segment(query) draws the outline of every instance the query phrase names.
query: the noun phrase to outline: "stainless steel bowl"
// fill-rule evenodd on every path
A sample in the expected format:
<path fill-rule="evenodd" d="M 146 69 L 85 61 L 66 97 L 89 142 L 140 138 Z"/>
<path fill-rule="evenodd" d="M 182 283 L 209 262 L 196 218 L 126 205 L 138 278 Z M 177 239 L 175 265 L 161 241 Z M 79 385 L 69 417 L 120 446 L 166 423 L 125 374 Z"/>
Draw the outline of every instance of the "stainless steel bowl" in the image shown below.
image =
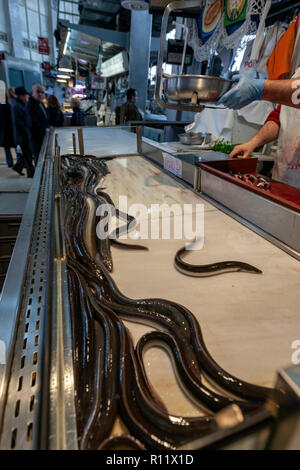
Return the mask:
<path fill-rule="evenodd" d="M 182 144 L 187 145 L 196 145 L 209 144 L 211 141 L 211 134 L 209 133 L 185 133 L 179 135 L 179 138 Z"/>
<path fill-rule="evenodd" d="M 203 143 L 206 145 L 211 143 L 212 141 L 212 134 L 210 133 L 206 133 L 205 132 L 204 137 Z"/>
<path fill-rule="evenodd" d="M 168 98 L 169 99 L 175 101 L 190 101 L 194 104 L 201 102 L 214 102 L 231 88 L 233 82 L 229 80 L 221 79 L 223 78 L 201 75 L 177 75 L 164 78 L 164 91 Z"/>
<path fill-rule="evenodd" d="M 203 133 L 185 133 L 179 135 L 179 138 L 182 144 L 187 145 L 193 145 L 191 144 L 197 145 L 201 145 L 203 142 L 204 138 L 202 134 Z"/>

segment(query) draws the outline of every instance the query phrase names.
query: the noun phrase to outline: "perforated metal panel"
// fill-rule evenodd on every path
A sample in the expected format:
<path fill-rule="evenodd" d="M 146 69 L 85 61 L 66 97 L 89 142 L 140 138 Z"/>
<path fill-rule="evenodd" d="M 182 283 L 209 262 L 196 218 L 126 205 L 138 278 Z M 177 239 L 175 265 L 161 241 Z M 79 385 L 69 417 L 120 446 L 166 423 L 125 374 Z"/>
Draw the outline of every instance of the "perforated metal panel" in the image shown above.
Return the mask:
<path fill-rule="evenodd" d="M 64 247 L 57 247 L 58 241 L 63 239 L 61 222 L 57 214 L 57 198 L 59 190 L 57 166 L 60 160 L 56 158 L 55 140 L 52 130 L 46 138 L 34 180 L 20 231 L 20 237 L 17 241 L 18 249 L 13 256 L 7 284 L 0 302 L 0 320 L 4 321 L 4 329 L 10 328 L 5 337 L 8 346 L 7 363 L 4 370 L 0 370 L 0 449 L 32 450 L 39 449 L 77 449 L 76 417 L 74 403 L 72 342 L 68 298 L 68 288 L 66 278 L 66 268 L 63 252 Z M 18 274 L 18 263 L 22 272 Z M 61 298 L 61 305 L 56 301 Z M 16 283 L 14 291 L 14 276 Z"/>
<path fill-rule="evenodd" d="M 46 338 L 45 333 L 45 324 L 49 312 L 48 297 L 48 289 L 51 278 L 49 258 L 51 251 L 51 225 L 49 221 L 51 217 L 50 209 L 51 203 L 49 196 L 53 191 L 50 173 L 49 162 L 46 162 L 43 181 L 40 192 L 38 209 L 33 234 L 23 299 L 20 310 L 18 328 L 11 374 L 8 390 L 2 433 L 1 448 L 10 449 L 35 449 L 41 447 L 41 414 L 43 382 L 43 369 Z"/>

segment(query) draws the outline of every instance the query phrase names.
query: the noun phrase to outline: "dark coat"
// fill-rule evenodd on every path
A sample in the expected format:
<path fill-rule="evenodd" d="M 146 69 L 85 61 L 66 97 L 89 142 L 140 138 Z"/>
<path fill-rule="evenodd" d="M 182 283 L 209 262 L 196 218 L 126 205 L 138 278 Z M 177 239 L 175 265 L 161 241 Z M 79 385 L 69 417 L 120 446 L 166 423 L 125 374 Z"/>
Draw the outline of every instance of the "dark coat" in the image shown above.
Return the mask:
<path fill-rule="evenodd" d="M 85 119 L 84 121 L 85 113 L 79 108 L 75 108 L 73 111 L 73 113 L 71 121 L 71 126 L 85 126 Z"/>
<path fill-rule="evenodd" d="M 133 103 L 128 101 L 126 103 L 122 105 L 120 112 L 120 123 L 123 124 L 132 121 L 142 121 L 142 116 L 138 110 L 137 106 Z"/>
<path fill-rule="evenodd" d="M 64 122 L 64 117 L 62 112 L 60 109 L 51 107 L 48 107 L 47 109 L 50 119 L 50 123 L 52 127 L 62 127 Z"/>
<path fill-rule="evenodd" d="M 12 109 L 13 124 L 14 132 L 15 144 L 22 146 L 28 144 L 29 140 L 28 133 L 27 121 L 26 110 L 26 105 L 21 102 L 21 101 L 17 99 Z"/>
<path fill-rule="evenodd" d="M 0 107 L 0 147 L 9 148 L 14 148 L 15 146 L 13 128 L 12 115 L 11 110 L 11 106 L 8 104 L 1 104 Z"/>
<path fill-rule="evenodd" d="M 34 156 L 38 156 L 40 152 L 44 138 L 46 133 L 46 129 L 50 127 L 50 120 L 49 115 L 45 107 L 39 101 L 35 99 L 31 96 L 28 101 L 26 105 L 26 111 L 27 123 L 29 134 L 29 142 L 31 150 Z M 42 106 L 45 110 L 43 112 Z"/>

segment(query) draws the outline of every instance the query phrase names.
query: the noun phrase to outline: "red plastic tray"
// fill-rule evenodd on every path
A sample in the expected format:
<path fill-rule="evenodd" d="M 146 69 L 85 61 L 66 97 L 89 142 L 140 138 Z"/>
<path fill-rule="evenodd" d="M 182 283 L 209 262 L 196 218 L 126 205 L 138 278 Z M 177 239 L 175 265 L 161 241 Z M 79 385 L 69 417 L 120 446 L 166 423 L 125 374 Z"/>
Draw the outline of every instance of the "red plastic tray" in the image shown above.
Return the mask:
<path fill-rule="evenodd" d="M 254 175 L 259 176 L 256 171 L 258 158 L 250 158 L 248 159 L 234 159 L 230 160 L 214 161 L 206 163 L 196 163 L 196 165 L 213 174 L 224 179 L 255 193 L 263 197 L 297 212 L 300 213 L 300 189 L 278 182 L 271 180 L 271 186 L 270 190 L 264 190 L 244 182 L 235 178 L 229 174 L 230 171 L 234 171 L 242 173 L 250 173 Z"/>

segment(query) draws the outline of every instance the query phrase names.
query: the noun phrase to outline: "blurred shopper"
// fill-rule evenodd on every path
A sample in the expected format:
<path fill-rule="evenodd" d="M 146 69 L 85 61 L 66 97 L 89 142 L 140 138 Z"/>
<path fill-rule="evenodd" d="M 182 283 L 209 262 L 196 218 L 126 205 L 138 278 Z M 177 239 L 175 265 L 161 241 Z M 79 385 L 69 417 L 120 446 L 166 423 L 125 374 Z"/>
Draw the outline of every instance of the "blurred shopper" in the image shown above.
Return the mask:
<path fill-rule="evenodd" d="M 71 126 L 75 126 L 79 127 L 81 126 L 85 126 L 85 114 L 81 108 L 80 109 L 81 103 L 80 98 L 74 97 L 70 100 L 70 105 L 73 110 L 73 114 L 71 120 Z"/>
<path fill-rule="evenodd" d="M 49 115 L 51 127 L 62 127 L 64 122 L 64 117 L 62 112 L 60 103 L 58 99 L 55 95 L 51 95 L 48 97 L 47 106 L 48 104 L 47 110 Z"/>
<path fill-rule="evenodd" d="M 8 93 L 8 103 L 12 106 L 14 105 L 16 100 L 15 89 L 14 87 L 10 87 L 10 89 L 9 87 L 7 91 Z"/>
<path fill-rule="evenodd" d="M 35 164 L 37 164 L 38 159 L 41 149 L 46 132 L 46 129 L 50 127 L 50 120 L 48 112 L 43 103 L 45 95 L 43 86 L 40 84 L 34 84 L 32 88 L 32 94 L 29 99 L 26 105 L 26 109 L 27 123 L 29 134 L 29 141 L 30 147 L 34 157 Z"/>
<path fill-rule="evenodd" d="M 27 177 L 31 178 L 34 174 L 34 169 L 32 161 L 32 153 L 30 149 L 28 135 L 27 123 L 26 118 L 26 104 L 29 98 L 29 94 L 24 87 L 19 87 L 15 89 L 16 96 L 16 100 L 14 105 L 12 108 L 13 125 L 14 131 L 14 137 L 16 145 L 20 146 L 22 151 L 22 156 L 16 163 L 13 168 L 16 172 L 22 175 L 23 168 L 26 168 L 27 172 Z"/>
<path fill-rule="evenodd" d="M 137 92 L 135 89 L 131 88 L 127 90 L 127 101 L 126 103 L 122 105 L 120 113 L 120 124 L 125 124 L 131 121 L 142 121 L 143 118 L 142 115 L 138 109 L 136 105 L 137 97 Z"/>
<path fill-rule="evenodd" d="M 11 87 L 7 89 L 8 93 L 8 103 L 13 107 L 16 101 L 15 87 Z M 21 151 L 20 146 L 17 145 L 17 147 L 15 149 L 17 160 L 17 161 L 22 158 L 22 154 Z"/>
<path fill-rule="evenodd" d="M 11 152 L 11 148 L 15 147 L 14 137 L 13 130 L 12 115 L 11 110 L 12 108 L 9 102 L 10 97 L 8 91 L 6 93 L 6 104 L 1 104 L 0 107 L 0 147 L 4 147 L 6 158 L 7 167 L 12 168 L 13 166 L 13 158 Z"/>
<path fill-rule="evenodd" d="M 120 125 L 121 121 L 120 122 L 121 116 L 121 107 L 119 106 L 118 105 L 115 109 L 115 123 L 116 125 Z"/>

